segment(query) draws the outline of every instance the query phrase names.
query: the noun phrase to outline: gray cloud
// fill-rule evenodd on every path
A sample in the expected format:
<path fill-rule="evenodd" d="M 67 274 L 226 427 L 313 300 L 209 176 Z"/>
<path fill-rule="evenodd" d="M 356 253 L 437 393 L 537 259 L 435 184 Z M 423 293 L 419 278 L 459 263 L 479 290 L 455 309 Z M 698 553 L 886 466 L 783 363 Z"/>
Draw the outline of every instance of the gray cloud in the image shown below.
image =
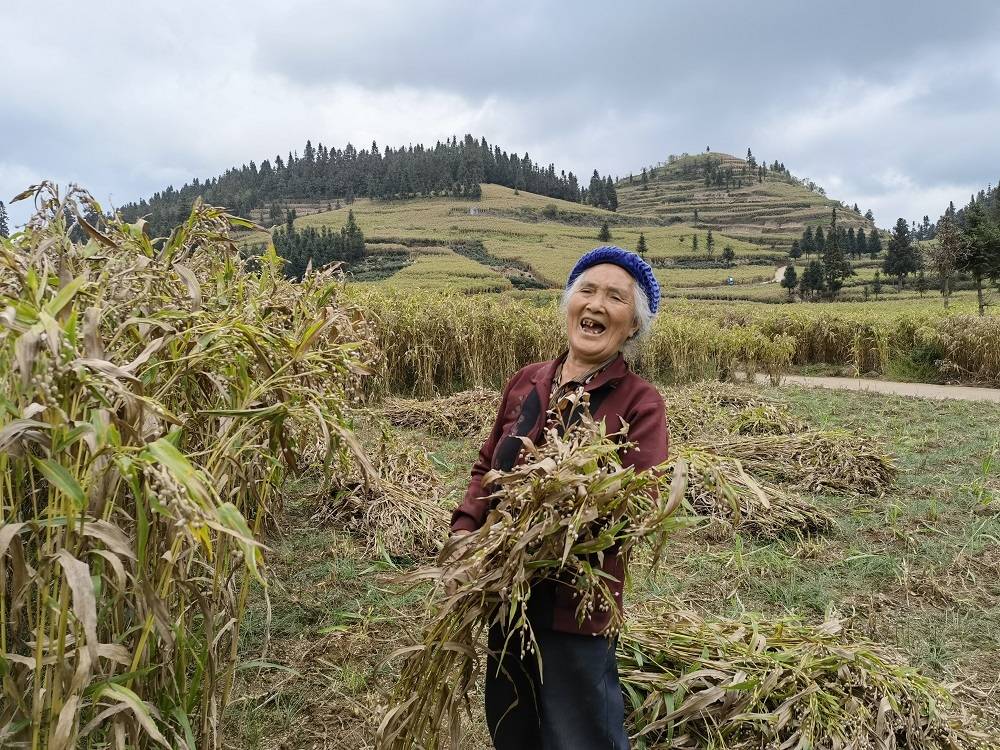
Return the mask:
<path fill-rule="evenodd" d="M 902 2 L 818 4 L 776 0 L 752 3 L 640 2 L 498 2 L 352 0 L 341 2 L 238 3 L 60 2 L 43 6 L 19 0 L 5 10 L 0 69 L 19 72 L 5 80 L 0 109 L 0 198 L 9 198 L 29 181 L 49 176 L 84 183 L 104 202 L 123 203 L 164 187 L 300 147 L 307 137 L 330 145 L 429 142 L 469 132 L 586 176 L 594 168 L 623 175 L 676 153 L 712 148 L 784 161 L 795 173 L 825 184 L 830 195 L 874 209 L 881 224 L 940 212 L 949 199 L 963 203 L 970 192 L 1000 177 L 1000 55 L 1000 7 L 991 2 Z"/>

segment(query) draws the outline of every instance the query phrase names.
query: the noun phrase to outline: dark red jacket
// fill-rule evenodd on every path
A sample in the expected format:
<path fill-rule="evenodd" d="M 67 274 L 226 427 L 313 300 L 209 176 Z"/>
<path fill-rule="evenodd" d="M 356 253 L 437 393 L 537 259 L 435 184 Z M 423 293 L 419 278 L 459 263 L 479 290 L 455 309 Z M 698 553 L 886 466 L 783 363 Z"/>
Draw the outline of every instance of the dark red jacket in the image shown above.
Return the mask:
<path fill-rule="evenodd" d="M 493 468 L 510 467 L 517 458 L 521 443 L 515 436 L 529 437 L 536 445 L 542 441 L 552 381 L 564 354 L 557 359 L 528 365 L 516 373 L 505 387 L 495 423 L 472 469 L 472 478 L 465 496 L 452 515 L 451 530 L 477 530 L 484 522 L 489 510 L 488 492 L 482 487 L 482 477 Z M 624 358 L 620 356 L 583 387 L 590 395 L 591 410 L 597 420 L 604 419 L 609 434 L 621 430 L 623 420 L 629 424 L 628 440 L 639 447 L 622 455 L 623 464 L 643 469 L 658 465 L 667 459 L 669 439 L 663 400 L 655 388 L 645 380 L 630 371 Z M 534 625 L 568 633 L 599 634 L 607 628 L 611 613 L 596 613 L 578 626 L 576 616 L 576 604 L 571 586 L 548 581 L 533 589 L 528 612 Z M 610 587 L 620 607 L 625 576 L 625 560 L 617 554 L 605 554 L 603 569 L 615 578 Z"/>

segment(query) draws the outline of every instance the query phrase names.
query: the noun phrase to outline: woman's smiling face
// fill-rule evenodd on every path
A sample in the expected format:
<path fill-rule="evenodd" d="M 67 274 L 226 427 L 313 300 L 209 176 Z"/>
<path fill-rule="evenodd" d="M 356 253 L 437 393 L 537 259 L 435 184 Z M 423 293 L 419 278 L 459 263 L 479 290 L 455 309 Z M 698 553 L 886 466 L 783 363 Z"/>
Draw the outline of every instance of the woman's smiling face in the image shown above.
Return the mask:
<path fill-rule="evenodd" d="M 605 263 L 593 266 L 585 271 L 575 292 L 570 296 L 567 306 L 567 332 L 570 349 L 575 358 L 596 364 L 606 361 L 618 353 L 628 338 L 638 330 L 636 316 L 632 275 L 617 265 Z"/>

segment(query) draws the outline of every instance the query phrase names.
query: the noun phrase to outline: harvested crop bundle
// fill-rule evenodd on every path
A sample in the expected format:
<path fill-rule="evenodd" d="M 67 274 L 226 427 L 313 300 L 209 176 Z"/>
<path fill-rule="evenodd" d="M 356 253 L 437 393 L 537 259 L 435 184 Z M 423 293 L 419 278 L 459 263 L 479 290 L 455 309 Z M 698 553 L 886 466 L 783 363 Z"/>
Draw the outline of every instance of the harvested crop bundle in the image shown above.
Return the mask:
<path fill-rule="evenodd" d="M 748 617 L 707 619 L 686 610 L 631 618 L 618 644 L 618 663 L 628 712 L 627 722 L 637 748 L 702 749 L 808 748 L 815 750 L 858 748 L 907 748 L 913 750 L 954 750 L 993 747 L 986 738 L 965 728 L 952 711 L 952 700 L 944 687 L 905 664 L 892 651 L 870 642 L 847 640 L 835 619 L 815 628 L 790 618 L 769 622 Z"/>
<path fill-rule="evenodd" d="M 500 392 L 489 389 L 474 389 L 460 392 L 450 396 L 425 400 L 394 398 L 387 398 L 375 412 L 397 427 L 423 430 L 436 437 L 457 438 L 467 438 L 482 441 L 492 425 L 500 400 Z"/>
<path fill-rule="evenodd" d="M 525 445 L 525 461 L 508 472 L 492 472 L 484 479 L 497 489 L 491 497 L 493 508 L 479 531 L 455 538 L 441 555 L 453 558 L 449 564 L 417 571 L 412 580 L 431 580 L 438 591 L 433 611 L 419 643 L 399 652 L 407 655 L 389 710 L 378 731 L 378 746 L 384 750 L 441 747 L 445 730 L 455 736 L 461 709 L 467 705 L 469 690 L 475 685 L 480 665 L 474 650 L 482 634 L 495 622 L 517 635 L 527 652 L 538 654 L 526 609 L 534 584 L 549 578 L 573 584 L 579 601 L 577 615 L 582 621 L 590 612 L 611 610 L 611 630 L 620 627 L 622 616 L 596 563 L 612 547 L 626 555 L 642 539 L 652 537 L 657 550 L 677 522 L 671 516 L 683 493 L 684 475 L 676 471 L 670 492 L 658 493 L 666 478 L 654 471 L 639 472 L 622 466 L 619 451 L 629 447 L 621 435 L 606 435 L 603 426 L 586 415 L 561 436 L 556 428 L 548 428 L 543 446 Z"/>
<path fill-rule="evenodd" d="M 660 390 L 667 407 L 667 418 L 673 440 L 683 442 L 702 442 L 719 436 L 740 435 L 783 435 L 807 430 L 808 425 L 792 415 L 785 405 L 762 396 L 759 390 L 729 383 L 706 382 Z"/>
<path fill-rule="evenodd" d="M 398 557 L 421 557 L 438 550 L 444 540 L 448 517 L 441 505 L 441 481 L 423 450 L 418 446 L 403 441 L 384 423 L 365 443 L 376 447 L 369 455 L 372 470 L 367 476 L 359 462 L 350 461 L 346 473 L 337 475 L 333 481 L 330 498 L 312 518 L 316 522 L 335 521 L 365 543 L 369 554 L 387 554 Z"/>
<path fill-rule="evenodd" d="M 785 435 L 757 436 L 750 438 L 734 438 L 714 441 L 704 448 L 720 455 L 738 459 L 756 475 L 776 482 L 796 484 L 810 491 L 854 492 L 874 496 L 882 495 L 894 482 L 898 471 L 893 457 L 872 439 L 844 432 L 808 431 Z"/>
<path fill-rule="evenodd" d="M 746 472 L 740 460 L 697 447 L 681 446 L 676 449 L 672 464 L 685 463 L 688 480 L 685 498 L 695 513 L 724 520 L 737 529 L 761 538 L 771 538 L 786 534 L 807 534 L 826 531 L 833 527 L 833 517 L 824 510 L 798 496 L 787 493 L 777 486 L 760 482 Z"/>

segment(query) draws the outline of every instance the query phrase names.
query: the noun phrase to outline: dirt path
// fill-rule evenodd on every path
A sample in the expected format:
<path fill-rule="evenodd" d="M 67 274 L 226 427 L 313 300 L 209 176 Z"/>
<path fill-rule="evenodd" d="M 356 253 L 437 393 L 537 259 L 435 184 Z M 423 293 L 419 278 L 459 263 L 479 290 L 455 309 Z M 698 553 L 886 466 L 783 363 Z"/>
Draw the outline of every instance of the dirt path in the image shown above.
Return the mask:
<path fill-rule="evenodd" d="M 991 388 L 885 381 L 873 379 L 837 377 L 822 377 L 787 375 L 782 378 L 782 383 L 811 387 L 872 392 L 932 399 L 952 399 L 972 401 L 990 401 L 1000 403 L 1000 389 Z M 757 383 L 767 384 L 769 381 L 767 375 L 757 374 Z"/>

